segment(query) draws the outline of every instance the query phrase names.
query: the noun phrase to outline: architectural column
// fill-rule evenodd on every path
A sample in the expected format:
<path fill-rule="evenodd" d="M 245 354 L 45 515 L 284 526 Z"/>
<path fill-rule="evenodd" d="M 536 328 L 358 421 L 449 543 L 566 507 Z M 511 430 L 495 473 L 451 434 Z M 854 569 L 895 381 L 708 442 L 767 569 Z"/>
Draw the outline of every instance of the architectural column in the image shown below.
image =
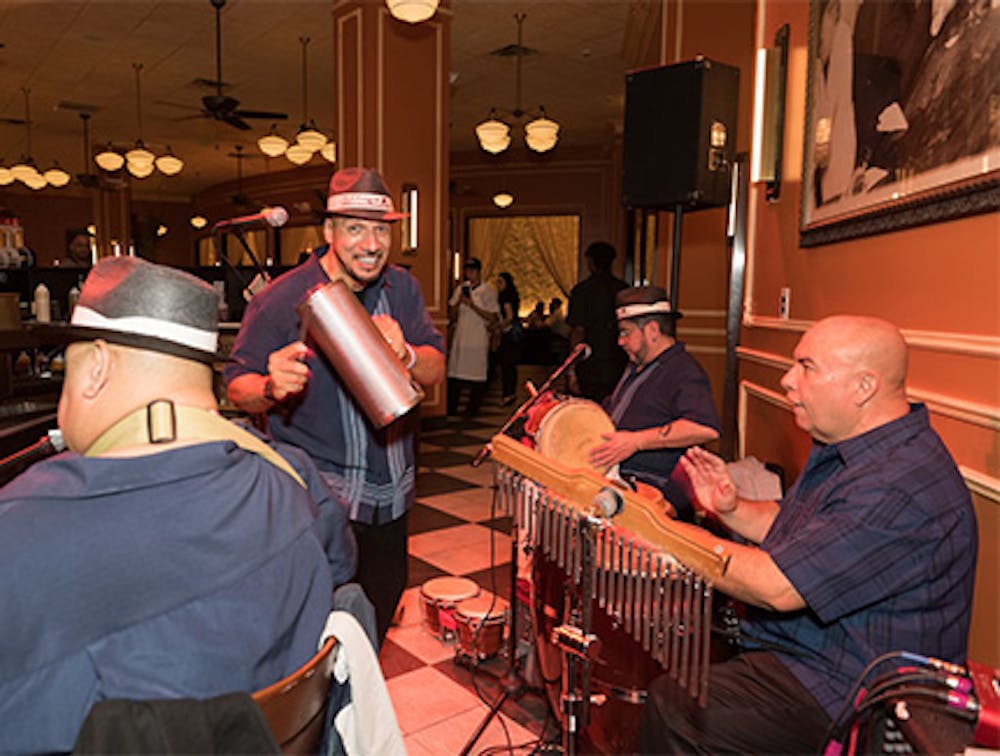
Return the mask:
<path fill-rule="evenodd" d="M 405 222 L 397 225 L 392 262 L 408 267 L 420 281 L 432 319 L 443 333 L 447 326 L 448 241 L 447 212 L 449 165 L 449 57 L 450 11 L 446 2 L 429 21 L 413 25 L 393 19 L 382 0 L 339 0 L 333 6 L 334 40 L 334 91 L 338 148 L 338 167 L 371 166 L 383 173 L 398 206 L 403 204 L 403 187 L 416 188 L 416 246 L 408 251 L 401 234 L 407 230 Z M 433 413 L 444 412 L 444 389 L 440 387 L 430 392 L 424 408 Z"/>

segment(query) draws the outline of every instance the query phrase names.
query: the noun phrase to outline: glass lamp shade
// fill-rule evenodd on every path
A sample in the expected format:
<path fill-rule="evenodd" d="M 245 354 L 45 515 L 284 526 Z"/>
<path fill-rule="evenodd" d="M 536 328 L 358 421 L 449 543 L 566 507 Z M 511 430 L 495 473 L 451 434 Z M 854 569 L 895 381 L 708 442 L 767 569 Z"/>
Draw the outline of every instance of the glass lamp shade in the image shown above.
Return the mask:
<path fill-rule="evenodd" d="M 130 174 L 139 179 L 143 179 L 150 176 L 154 171 L 155 168 L 152 162 L 145 164 L 141 163 L 137 164 L 130 160 L 126 160 L 127 169 Z"/>
<path fill-rule="evenodd" d="M 0 186 L 12 184 L 16 179 L 11 170 L 5 167 L 0 166 Z"/>
<path fill-rule="evenodd" d="M 168 227 L 163 224 L 159 224 L 156 230 L 156 236 L 161 237 L 165 236 L 168 232 Z"/>
<path fill-rule="evenodd" d="M 504 209 L 511 206 L 514 201 L 514 197 L 510 194 L 506 192 L 500 192 L 495 194 L 492 199 L 495 205 L 499 208 Z"/>
<path fill-rule="evenodd" d="M 510 143 L 510 127 L 504 122 L 491 118 L 477 125 L 475 131 L 481 147 L 486 151 L 495 154 L 507 149 Z"/>
<path fill-rule="evenodd" d="M 195 215 L 190 218 L 189 222 L 192 227 L 199 230 L 203 228 L 207 225 L 208 221 L 204 216 L 200 215 Z"/>
<path fill-rule="evenodd" d="M 36 172 L 26 177 L 23 181 L 24 184 L 33 190 L 39 190 L 45 187 L 48 183 L 44 177 L 36 171 Z"/>
<path fill-rule="evenodd" d="M 65 186 L 71 181 L 71 175 L 56 164 L 53 167 L 44 172 L 43 176 L 47 183 L 55 187 L 61 187 Z"/>
<path fill-rule="evenodd" d="M 10 171 L 16 180 L 26 183 L 28 178 L 35 175 L 39 175 L 37 169 L 32 161 L 28 158 L 22 157 L 21 161 L 15 165 L 11 166 Z"/>
<path fill-rule="evenodd" d="M 329 162 L 332 163 L 336 163 L 336 143 L 331 139 L 325 143 L 320 150 L 321 156 Z"/>
<path fill-rule="evenodd" d="M 278 157 L 285 153 L 288 146 L 288 141 L 276 133 L 276 127 L 272 126 L 271 131 L 257 140 L 258 147 L 263 154 L 268 157 Z"/>
<path fill-rule="evenodd" d="M 292 145 L 286 150 L 285 155 L 289 161 L 296 165 L 302 165 L 306 163 L 311 159 L 314 152 L 298 143 Z"/>
<path fill-rule="evenodd" d="M 102 169 L 109 172 L 120 170 L 125 163 L 125 158 L 119 153 L 114 151 L 109 144 L 106 148 L 96 155 L 94 159 L 96 164 Z"/>
<path fill-rule="evenodd" d="M 319 151 L 327 142 L 327 137 L 315 128 L 316 127 L 311 121 L 308 125 L 304 124 L 297 133 L 296 138 L 297 143 L 307 149 L 312 153 Z"/>
<path fill-rule="evenodd" d="M 530 122 L 525 127 L 525 140 L 528 147 L 537 152 L 545 152 L 554 148 L 558 140 L 559 124 L 545 117 L 541 117 Z"/>
<path fill-rule="evenodd" d="M 135 175 L 131 168 L 134 167 L 144 170 L 148 168 L 152 169 L 154 164 L 155 155 L 145 148 L 145 147 L 140 139 L 133 148 L 124 155 L 129 166 L 129 171 Z"/>
<path fill-rule="evenodd" d="M 432 17 L 438 6 L 438 0 L 385 0 L 391 16 L 408 23 L 420 23 Z"/>
<path fill-rule="evenodd" d="M 184 161 L 169 152 L 167 154 L 156 158 L 155 163 L 156 168 L 162 173 L 169 176 L 176 175 L 182 171 L 184 166 Z"/>

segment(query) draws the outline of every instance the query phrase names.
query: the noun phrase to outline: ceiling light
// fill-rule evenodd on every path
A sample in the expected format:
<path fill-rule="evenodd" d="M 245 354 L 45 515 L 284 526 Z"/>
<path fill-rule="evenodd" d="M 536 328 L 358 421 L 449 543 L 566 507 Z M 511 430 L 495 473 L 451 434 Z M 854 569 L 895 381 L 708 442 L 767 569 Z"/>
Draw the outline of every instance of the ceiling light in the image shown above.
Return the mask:
<path fill-rule="evenodd" d="M 149 169 L 148 175 L 152 172 L 155 156 L 152 152 L 146 149 L 141 139 L 136 142 L 135 147 L 125 153 L 125 158 L 129 166 L 129 171 L 135 173 L 130 169 L 137 168 L 144 170 Z"/>
<path fill-rule="evenodd" d="M 514 16 L 518 28 L 516 45 L 510 46 L 517 57 L 516 78 L 516 104 L 514 110 L 504 111 L 512 118 L 519 121 L 523 118 L 531 119 L 525 126 L 525 142 L 530 149 L 537 152 L 544 152 L 552 149 L 558 141 L 559 124 L 548 118 L 543 107 L 539 107 L 538 115 L 521 108 L 522 78 L 522 60 L 525 55 L 535 52 L 524 47 L 522 43 L 522 26 L 527 14 L 517 12 Z M 497 108 L 490 111 L 489 119 L 476 126 L 476 134 L 482 149 L 493 154 L 497 154 L 507 149 L 510 143 L 510 126 L 497 116 Z"/>
<path fill-rule="evenodd" d="M 545 152 L 554 148 L 558 140 L 559 125 L 546 117 L 543 109 L 542 116 L 525 125 L 525 140 L 528 147 L 537 152 Z"/>
<path fill-rule="evenodd" d="M 20 162 L 10 167 L 10 171 L 16 180 L 26 183 L 28 178 L 34 175 L 40 175 L 32 160 L 26 156 L 22 156 Z"/>
<path fill-rule="evenodd" d="M 257 140 L 257 144 L 261 152 L 268 157 L 278 157 L 285 153 L 288 146 L 288 141 L 277 133 L 277 128 L 276 124 L 272 124 L 270 131 L 265 135 L 261 137 Z"/>
<path fill-rule="evenodd" d="M 331 139 L 325 143 L 320 150 L 321 156 L 331 163 L 336 163 L 336 143 Z"/>
<path fill-rule="evenodd" d="M 22 181 L 23 183 L 33 190 L 39 190 L 43 188 L 47 185 L 46 179 L 36 171 L 35 173 L 30 175 Z"/>
<path fill-rule="evenodd" d="M 97 228 L 95 224 L 89 224 L 86 228 L 88 234 L 92 237 L 96 237 L 97 233 Z"/>
<path fill-rule="evenodd" d="M 150 176 L 154 171 L 154 165 L 152 162 L 146 163 L 136 163 L 130 160 L 126 160 L 126 165 L 128 172 L 136 178 L 143 179 Z"/>
<path fill-rule="evenodd" d="M 156 236 L 161 237 L 165 236 L 168 232 L 168 226 L 161 224 L 156 228 Z"/>
<path fill-rule="evenodd" d="M 6 167 L 0 166 L 0 186 L 4 185 L 8 185 L 14 182 L 16 178 L 10 170 Z"/>
<path fill-rule="evenodd" d="M 121 169 L 125 162 L 124 156 L 114 150 L 109 143 L 105 148 L 94 157 L 95 163 L 102 169 L 109 172 L 113 172 Z"/>
<path fill-rule="evenodd" d="M 308 162 L 312 158 L 313 152 L 307 148 L 297 143 L 292 145 L 286 150 L 285 155 L 289 161 L 296 165 L 302 165 Z"/>
<path fill-rule="evenodd" d="M 386 4 L 390 13 L 393 17 L 408 23 L 419 23 L 427 20 L 433 16 L 438 6 L 438 0 L 386 0 Z"/>
<path fill-rule="evenodd" d="M 176 175 L 182 171 L 184 166 L 184 161 L 173 154 L 171 149 L 168 145 L 166 154 L 156 158 L 154 162 L 157 169 L 164 174 L 170 176 Z"/>
<path fill-rule="evenodd" d="M 71 175 L 59 167 L 58 163 L 54 163 L 53 167 L 44 172 L 43 176 L 49 184 L 55 187 L 61 187 L 65 186 L 71 181 Z"/>
<path fill-rule="evenodd" d="M 319 151 L 328 141 L 327 137 L 316 128 L 314 121 L 310 120 L 308 124 L 303 124 L 300 128 L 296 136 L 297 143 L 308 149 L 313 153 Z"/>
<path fill-rule="evenodd" d="M 506 192 L 500 192 L 495 194 L 492 199 L 495 205 L 499 208 L 504 209 L 511 206 L 514 201 L 514 197 L 510 194 Z"/>
<path fill-rule="evenodd" d="M 190 218 L 189 222 L 192 227 L 199 230 L 203 228 L 207 225 L 208 221 L 204 216 L 200 215 L 195 215 Z"/>

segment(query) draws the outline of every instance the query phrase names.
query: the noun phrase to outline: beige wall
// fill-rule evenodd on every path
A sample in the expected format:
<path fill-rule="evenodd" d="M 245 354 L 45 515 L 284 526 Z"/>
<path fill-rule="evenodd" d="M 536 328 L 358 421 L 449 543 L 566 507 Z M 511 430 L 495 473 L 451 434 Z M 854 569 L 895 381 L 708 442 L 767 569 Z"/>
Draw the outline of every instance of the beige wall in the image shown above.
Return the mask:
<path fill-rule="evenodd" d="M 790 23 L 791 41 L 784 154 L 787 172 L 779 202 L 767 204 L 761 187 L 751 187 L 748 271 L 740 368 L 741 432 L 744 452 L 784 464 L 789 475 L 797 475 L 808 450 L 808 440 L 795 427 L 778 382 L 799 336 L 815 320 L 834 313 L 863 313 L 884 317 L 900 325 L 911 348 L 910 387 L 912 399 L 927 402 L 932 422 L 957 461 L 973 492 L 980 525 L 980 551 L 970 657 L 992 665 L 1000 665 L 1000 569 L 997 538 L 1000 527 L 1000 253 L 1000 219 L 995 214 L 978 216 L 810 248 L 799 247 L 798 236 L 808 29 L 808 3 L 762 0 L 760 26 L 761 40 L 771 40 L 780 24 Z M 779 292 L 784 285 L 791 288 L 791 320 L 777 319 Z"/>

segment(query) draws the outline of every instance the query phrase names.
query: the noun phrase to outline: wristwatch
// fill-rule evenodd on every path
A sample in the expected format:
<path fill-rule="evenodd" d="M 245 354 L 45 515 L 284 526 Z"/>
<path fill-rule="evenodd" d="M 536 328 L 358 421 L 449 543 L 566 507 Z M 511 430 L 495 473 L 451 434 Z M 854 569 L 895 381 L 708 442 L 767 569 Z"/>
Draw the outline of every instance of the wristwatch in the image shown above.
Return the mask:
<path fill-rule="evenodd" d="M 277 403 L 277 400 L 273 393 L 273 379 L 269 374 L 265 380 L 263 391 L 264 398 L 272 402 Z"/>

